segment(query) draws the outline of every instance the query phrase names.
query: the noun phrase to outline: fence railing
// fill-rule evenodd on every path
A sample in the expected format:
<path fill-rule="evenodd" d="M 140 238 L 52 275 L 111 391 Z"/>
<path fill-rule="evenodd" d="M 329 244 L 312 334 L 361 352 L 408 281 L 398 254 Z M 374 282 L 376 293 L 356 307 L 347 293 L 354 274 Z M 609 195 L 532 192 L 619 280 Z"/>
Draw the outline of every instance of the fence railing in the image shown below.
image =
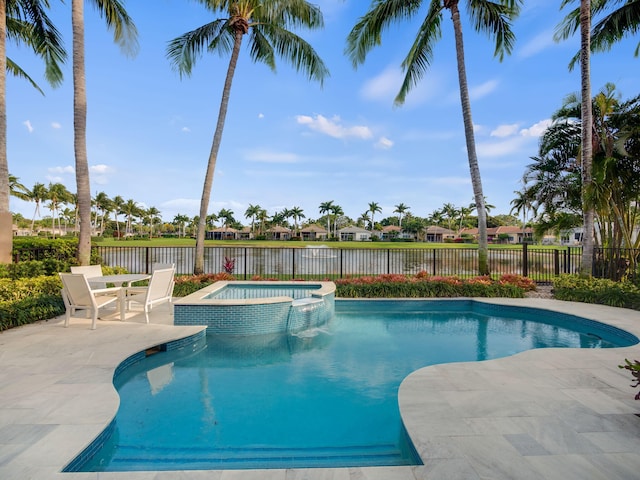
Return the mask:
<path fill-rule="evenodd" d="M 206 246 L 205 251 L 204 273 L 218 273 L 223 271 L 228 258 L 233 261 L 233 272 L 238 278 L 247 279 L 254 277 L 285 279 L 332 279 L 366 275 L 393 274 L 414 274 L 423 271 L 435 276 L 453 276 L 467 277 L 477 275 L 478 257 L 476 248 L 432 248 L 364 249 L 316 247 L 299 248 L 295 247 L 272 248 L 243 246 Z M 539 283 L 550 283 L 556 275 L 577 273 L 580 267 L 582 251 L 581 247 L 536 248 L 525 244 L 517 248 L 489 249 L 489 265 L 492 275 L 516 274 L 529 277 Z M 105 265 L 122 267 L 133 273 L 149 273 L 154 263 L 174 263 L 178 274 L 189 274 L 193 271 L 195 247 L 167 247 L 93 246 L 94 253 L 100 257 Z M 618 280 L 635 276 L 640 255 L 640 249 L 611 249 L 595 248 L 593 262 L 593 276 Z M 37 248 L 14 251 L 14 262 L 58 257 L 53 250 Z"/>
<path fill-rule="evenodd" d="M 223 271 L 228 258 L 234 263 L 233 273 L 240 278 L 247 279 L 254 277 L 286 279 L 332 279 L 366 275 L 393 274 L 414 274 L 423 271 L 435 276 L 456 276 L 467 277 L 477 275 L 478 257 L 476 248 L 345 249 L 337 248 L 281 248 L 214 246 L 205 248 L 204 273 L 218 273 Z M 580 265 L 581 249 L 574 247 L 551 249 L 537 249 L 523 244 L 522 248 L 508 249 L 489 249 L 490 272 L 495 275 L 514 274 L 528 276 L 540 283 L 550 283 L 552 278 L 563 273 L 576 273 Z M 104 264 L 111 266 L 121 266 L 133 273 L 145 273 L 150 271 L 153 263 L 175 263 L 178 274 L 190 274 L 193 270 L 195 247 L 115 247 L 97 246 L 96 249 Z"/>

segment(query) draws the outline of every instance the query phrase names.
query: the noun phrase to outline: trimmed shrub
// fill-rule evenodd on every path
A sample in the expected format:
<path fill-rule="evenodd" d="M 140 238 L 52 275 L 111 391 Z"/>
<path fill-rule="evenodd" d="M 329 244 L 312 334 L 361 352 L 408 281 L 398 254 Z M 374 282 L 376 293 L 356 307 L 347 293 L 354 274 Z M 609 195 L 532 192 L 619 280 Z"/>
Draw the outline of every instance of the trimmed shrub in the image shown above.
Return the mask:
<path fill-rule="evenodd" d="M 584 278 L 568 275 L 564 275 L 555 279 L 553 283 L 554 287 L 554 297 L 560 300 L 599 304 L 640 310 L 640 288 L 631 282 L 616 282 L 612 280 L 595 278 Z"/>

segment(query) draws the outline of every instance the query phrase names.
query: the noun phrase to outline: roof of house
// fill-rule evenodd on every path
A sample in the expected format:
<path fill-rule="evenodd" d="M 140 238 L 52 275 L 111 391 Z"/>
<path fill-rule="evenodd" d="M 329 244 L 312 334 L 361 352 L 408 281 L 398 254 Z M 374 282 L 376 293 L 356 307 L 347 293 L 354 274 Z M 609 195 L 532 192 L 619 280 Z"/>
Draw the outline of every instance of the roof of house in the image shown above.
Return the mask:
<path fill-rule="evenodd" d="M 291 229 L 278 225 L 273 227 L 271 227 L 268 231 L 267 229 L 268 232 L 277 233 L 290 233 L 291 231 Z"/>
<path fill-rule="evenodd" d="M 431 234 L 442 234 L 455 235 L 455 232 L 449 229 L 442 227 L 434 225 L 433 225 L 426 228 L 426 233 Z"/>
<path fill-rule="evenodd" d="M 362 233 L 371 234 L 371 232 L 370 231 L 360 227 L 354 226 L 349 226 L 338 230 L 341 233 Z"/>
<path fill-rule="evenodd" d="M 383 227 L 382 231 L 386 233 L 386 232 L 390 232 L 394 231 L 398 232 L 402 231 L 402 228 L 398 226 L 394 225 L 390 225 Z"/>
<path fill-rule="evenodd" d="M 301 229 L 301 232 L 310 232 L 323 233 L 327 233 L 326 229 L 316 224 L 311 224 L 313 225 L 308 225 L 308 226 Z"/>

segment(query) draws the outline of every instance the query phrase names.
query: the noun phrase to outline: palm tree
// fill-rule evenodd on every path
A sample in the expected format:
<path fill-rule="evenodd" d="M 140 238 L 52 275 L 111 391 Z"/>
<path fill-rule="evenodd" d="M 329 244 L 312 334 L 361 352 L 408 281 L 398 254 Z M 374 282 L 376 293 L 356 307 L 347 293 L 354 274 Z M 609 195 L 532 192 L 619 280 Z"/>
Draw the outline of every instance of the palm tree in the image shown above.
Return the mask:
<path fill-rule="evenodd" d="M 28 195 L 29 191 L 23 184 L 19 182 L 19 178 L 13 175 L 9 174 L 9 187 L 10 195 L 25 201 L 29 199 Z"/>
<path fill-rule="evenodd" d="M 125 204 L 124 200 L 119 194 L 112 199 L 113 208 L 115 220 L 116 225 L 117 237 L 120 238 L 120 233 L 118 216 L 121 212 Z"/>
<path fill-rule="evenodd" d="M 96 228 L 101 234 L 104 230 L 104 221 L 106 216 L 109 212 L 113 211 L 113 203 L 112 201 L 105 192 L 99 192 L 94 199 L 95 204 L 97 212 L 102 212 L 101 218 L 98 217 L 98 213 L 96 213 Z"/>
<path fill-rule="evenodd" d="M 255 223 L 258 216 L 262 208 L 258 205 L 254 205 L 250 204 L 248 208 L 246 209 L 245 214 L 245 218 L 251 218 L 251 232 L 253 235 L 255 228 Z"/>
<path fill-rule="evenodd" d="M 441 212 L 444 218 L 446 218 L 449 230 L 452 230 L 452 223 L 455 221 L 459 214 L 459 210 L 451 203 L 447 203 L 442 206 Z"/>
<path fill-rule="evenodd" d="M 45 185 L 41 183 L 35 183 L 32 189 L 30 190 L 28 195 L 29 199 L 35 203 L 35 207 L 34 214 L 32 218 L 31 227 L 31 232 L 33 233 L 36 214 L 40 217 L 40 206 L 42 202 L 46 199 L 48 195 L 48 191 Z"/>
<path fill-rule="evenodd" d="M 486 227 L 486 213 L 483 201 L 483 193 L 480 172 L 477 158 L 464 55 L 463 37 L 458 4 L 458 0 L 405 1 L 383 0 L 373 0 L 371 8 L 349 33 L 347 41 L 347 52 L 356 67 L 364 62 L 366 56 L 373 47 L 382 43 L 381 38 L 382 31 L 390 25 L 401 20 L 407 20 L 418 14 L 423 4 L 428 3 L 427 14 L 419 28 L 418 36 L 402 64 L 405 74 L 403 83 L 395 100 L 396 104 L 403 104 L 411 88 L 415 86 L 426 72 L 432 61 L 435 44 L 440 38 L 445 8 L 450 11 L 454 31 L 461 102 L 468 159 L 474 195 L 478 209 L 479 242 L 478 247 L 478 269 L 480 274 L 489 274 L 488 247 Z M 518 16 L 521 1 L 517 0 L 478 1 L 468 0 L 467 7 L 471 21 L 477 31 L 481 30 L 489 33 L 495 40 L 495 54 L 501 61 L 505 54 L 511 53 L 515 38 L 511 30 L 510 22 Z"/>
<path fill-rule="evenodd" d="M 320 9 L 305 0 L 198 0 L 207 8 L 215 14 L 219 13 L 225 16 L 172 40 L 167 50 L 167 55 L 181 75 L 190 75 L 197 57 L 206 47 L 210 52 L 231 53 L 222 95 L 217 122 L 207 166 L 200 208 L 200 221 L 197 234 L 194 274 L 202 274 L 204 267 L 204 220 L 207 214 L 214 173 L 224 127 L 232 83 L 244 35 L 248 35 L 250 53 L 252 60 L 262 62 L 275 71 L 275 55 L 285 58 L 298 71 L 303 70 L 309 78 L 322 83 L 328 71 L 320 58 L 308 43 L 288 29 L 292 27 L 314 29 L 323 27 L 323 18 Z"/>
<path fill-rule="evenodd" d="M 233 216 L 234 212 L 228 209 L 221 209 L 216 215 L 219 221 L 222 221 L 222 224 L 226 229 L 230 224 L 235 222 L 235 220 Z"/>
<path fill-rule="evenodd" d="M 128 199 L 124 204 L 121 211 L 125 215 L 126 219 L 125 233 L 132 234 L 133 232 L 133 218 L 140 214 L 140 208 L 136 202 L 132 199 Z"/>
<path fill-rule="evenodd" d="M 59 183 L 49 184 L 47 198 L 50 202 L 50 207 L 52 211 L 52 220 L 53 236 L 55 239 L 55 234 L 56 214 L 61 204 L 66 203 L 70 198 L 71 194 L 63 184 Z M 58 226 L 60 230 L 61 228 L 60 221 L 58 218 Z"/>
<path fill-rule="evenodd" d="M 0 7 L 0 263 L 12 263 L 12 217 L 9 207 L 11 197 L 7 153 L 6 85 L 6 71 L 26 79 L 39 89 L 26 73 L 15 63 L 6 57 L 6 38 L 28 45 L 45 63 L 45 76 L 50 85 L 57 86 L 62 82 L 62 72 L 59 66 L 65 60 L 66 52 L 62 49 L 60 35 L 44 11 L 50 6 L 47 0 L 0 0 Z"/>
<path fill-rule="evenodd" d="M 337 227 L 338 217 L 344 214 L 344 212 L 341 206 L 337 205 L 332 205 L 331 210 L 332 216 L 333 214 L 334 232 L 334 237 L 337 237 Z"/>
<path fill-rule="evenodd" d="M 592 5 L 590 0 L 580 0 L 579 8 L 569 13 L 559 27 L 556 38 L 566 38 L 576 31 L 578 24 L 580 31 L 580 46 L 579 57 L 581 73 L 581 93 L 582 97 L 581 114 L 581 125 L 592 125 L 592 115 L 590 73 L 591 33 L 591 21 Z M 582 257 L 580 269 L 580 276 L 591 276 L 592 272 L 594 241 L 593 233 L 595 212 L 588 199 L 588 190 L 593 188 L 592 183 L 593 179 L 592 170 L 593 157 L 591 129 L 583 127 L 581 141 L 581 155 L 583 222 Z M 637 5 L 634 15 L 626 17 L 630 24 L 635 24 L 634 32 L 637 28 L 639 19 Z M 604 0 L 595 0 L 596 9 L 603 9 L 608 2 Z M 563 0 L 561 8 L 566 6 L 571 0 Z M 615 35 L 610 38 L 609 46 L 613 43 Z M 576 57 L 570 63 L 570 69 L 576 61 Z"/>
<path fill-rule="evenodd" d="M 87 103 L 85 71 L 84 14 L 84 0 L 72 0 L 73 71 L 74 141 L 75 163 L 80 231 L 78 245 L 78 265 L 89 265 L 91 249 L 91 203 L 90 182 L 86 143 Z M 105 19 L 108 28 L 112 29 L 114 41 L 118 44 L 125 53 L 134 53 L 137 48 L 137 29 L 128 15 L 121 0 L 91 0 L 93 4 Z"/>
<path fill-rule="evenodd" d="M 357 222 L 358 226 L 361 226 L 366 229 L 366 224 L 370 221 L 369 212 L 370 211 L 365 211 L 358 217 Z"/>
<path fill-rule="evenodd" d="M 327 235 L 331 236 L 330 235 L 331 232 L 330 227 L 330 215 L 329 215 L 332 210 L 334 206 L 333 200 L 329 201 L 322 202 L 319 206 L 319 213 L 322 215 L 326 214 L 327 216 Z"/>
<path fill-rule="evenodd" d="M 371 223 L 370 221 L 371 226 L 371 230 L 373 233 L 374 225 L 374 217 L 375 213 L 380 213 L 383 211 L 382 210 L 378 203 L 374 202 L 370 202 L 368 205 L 368 210 L 371 214 Z"/>
<path fill-rule="evenodd" d="M 185 224 L 189 221 L 189 217 L 183 214 L 178 214 L 173 218 L 173 223 L 178 225 L 179 230 L 179 234 L 184 237 L 185 235 Z"/>
<path fill-rule="evenodd" d="M 297 236 L 298 226 L 298 220 L 302 219 L 307 217 L 303 214 L 303 209 L 297 206 L 293 206 L 288 212 L 290 217 L 293 218 L 294 224 L 294 236 Z"/>
<path fill-rule="evenodd" d="M 402 223 L 403 215 L 408 211 L 410 207 L 407 206 L 403 203 L 401 203 L 395 206 L 395 208 L 394 213 L 398 213 L 399 219 L 399 227 L 402 228 Z"/>
<path fill-rule="evenodd" d="M 157 208 L 152 206 L 147 209 L 144 213 L 149 222 L 149 238 L 152 238 L 153 232 L 154 223 L 161 220 L 161 212 Z"/>

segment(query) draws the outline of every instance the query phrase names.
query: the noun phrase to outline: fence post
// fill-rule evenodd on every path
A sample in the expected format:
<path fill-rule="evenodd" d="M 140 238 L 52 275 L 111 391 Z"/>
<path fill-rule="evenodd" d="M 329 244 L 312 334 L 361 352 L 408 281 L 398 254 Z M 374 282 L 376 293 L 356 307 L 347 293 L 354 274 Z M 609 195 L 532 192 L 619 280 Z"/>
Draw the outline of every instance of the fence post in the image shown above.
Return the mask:
<path fill-rule="evenodd" d="M 295 279 L 295 248 L 291 248 L 292 254 L 292 279 Z"/>
<path fill-rule="evenodd" d="M 432 256 L 433 261 L 432 264 L 432 275 L 436 276 L 436 265 L 437 261 L 436 248 L 433 248 L 432 251 L 433 255 Z"/>
<path fill-rule="evenodd" d="M 145 270 L 144 274 L 145 273 L 149 274 L 151 270 L 150 269 L 150 247 L 145 247 L 145 264 L 146 262 Z"/>
<path fill-rule="evenodd" d="M 244 253 L 243 251 L 244 257 L 244 279 L 246 282 L 247 278 L 247 247 L 244 247 Z"/>
<path fill-rule="evenodd" d="M 523 246 L 522 253 L 522 273 L 524 277 L 528 277 L 528 244 L 524 241 L 522 245 Z"/>
<path fill-rule="evenodd" d="M 560 267 L 559 252 L 558 248 L 553 250 L 554 254 L 554 275 L 559 277 L 560 273 Z"/>
<path fill-rule="evenodd" d="M 340 274 L 340 278 L 343 278 L 343 249 L 340 249 L 340 266 L 339 270 Z"/>
<path fill-rule="evenodd" d="M 390 249 L 387 249 L 387 274 L 390 274 Z"/>

